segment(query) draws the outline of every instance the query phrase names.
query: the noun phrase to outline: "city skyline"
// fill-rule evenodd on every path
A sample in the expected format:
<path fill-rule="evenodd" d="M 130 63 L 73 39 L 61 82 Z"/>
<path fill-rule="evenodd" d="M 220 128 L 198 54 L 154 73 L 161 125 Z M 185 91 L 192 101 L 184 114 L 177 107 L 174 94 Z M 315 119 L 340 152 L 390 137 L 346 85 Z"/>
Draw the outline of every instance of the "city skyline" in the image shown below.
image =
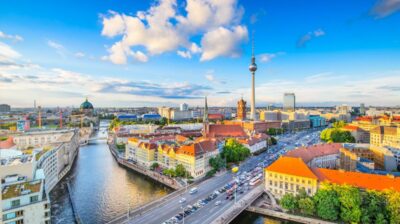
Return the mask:
<path fill-rule="evenodd" d="M 295 92 L 298 106 L 305 105 L 330 106 L 345 103 L 352 105 L 397 106 L 400 88 L 400 68 L 396 59 L 400 58 L 400 31 L 394 27 L 400 20 L 400 2 L 393 0 L 377 0 L 346 2 L 330 1 L 326 3 L 307 1 L 300 3 L 270 1 L 255 4 L 243 1 L 182 1 L 165 0 L 146 2 L 122 1 L 118 3 L 91 4 L 74 1 L 57 5 L 4 3 L 0 13 L 0 101 L 16 107 L 32 107 L 34 98 L 42 106 L 47 107 L 79 105 L 86 96 L 98 107 L 115 106 L 133 107 L 138 106 L 176 106 L 184 102 L 192 106 L 201 106 L 204 95 L 209 96 L 209 105 L 234 106 L 241 96 L 250 103 L 251 85 L 251 75 L 247 68 L 251 58 L 251 32 L 255 37 L 255 53 L 258 66 L 256 77 L 256 107 L 265 106 L 269 104 L 281 104 L 283 92 Z"/>

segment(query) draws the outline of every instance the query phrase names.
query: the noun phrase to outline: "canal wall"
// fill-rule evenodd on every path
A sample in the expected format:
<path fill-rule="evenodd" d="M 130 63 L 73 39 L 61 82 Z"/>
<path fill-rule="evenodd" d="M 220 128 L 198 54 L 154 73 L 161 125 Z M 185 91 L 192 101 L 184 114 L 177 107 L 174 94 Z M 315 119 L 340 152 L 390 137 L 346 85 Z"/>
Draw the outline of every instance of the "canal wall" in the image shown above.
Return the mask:
<path fill-rule="evenodd" d="M 110 143 L 111 144 L 108 144 L 110 150 L 113 156 L 119 164 L 127 168 L 135 171 L 152 179 L 169 187 L 175 190 L 182 188 L 183 186 L 178 182 L 174 179 L 160 174 L 159 173 L 145 168 L 135 164 L 133 164 L 124 159 L 119 156 L 114 144 Z"/>
<path fill-rule="evenodd" d="M 75 219 L 75 222 L 78 224 L 82 224 L 82 222 L 80 218 L 79 214 L 76 208 L 75 202 L 73 196 L 73 192 L 72 190 L 69 182 L 67 182 L 68 195 L 70 200 L 71 204 L 72 211 Z"/>
<path fill-rule="evenodd" d="M 274 217 L 279 219 L 297 222 L 297 223 L 314 224 L 335 224 L 335 223 L 317 219 L 308 217 L 299 216 L 282 212 L 277 211 L 270 209 L 263 208 L 252 206 L 251 206 L 247 208 L 247 211 L 259 214 L 266 216 Z"/>

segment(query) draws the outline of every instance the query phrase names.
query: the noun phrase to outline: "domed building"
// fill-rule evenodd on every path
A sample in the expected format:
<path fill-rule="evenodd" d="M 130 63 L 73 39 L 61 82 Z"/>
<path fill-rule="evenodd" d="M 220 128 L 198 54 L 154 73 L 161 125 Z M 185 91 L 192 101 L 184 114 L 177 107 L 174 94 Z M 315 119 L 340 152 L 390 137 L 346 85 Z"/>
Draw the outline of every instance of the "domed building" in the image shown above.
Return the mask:
<path fill-rule="evenodd" d="M 87 98 L 86 99 L 80 106 L 80 112 L 84 113 L 86 115 L 93 115 L 94 108 L 92 104 L 92 103 L 89 102 Z"/>

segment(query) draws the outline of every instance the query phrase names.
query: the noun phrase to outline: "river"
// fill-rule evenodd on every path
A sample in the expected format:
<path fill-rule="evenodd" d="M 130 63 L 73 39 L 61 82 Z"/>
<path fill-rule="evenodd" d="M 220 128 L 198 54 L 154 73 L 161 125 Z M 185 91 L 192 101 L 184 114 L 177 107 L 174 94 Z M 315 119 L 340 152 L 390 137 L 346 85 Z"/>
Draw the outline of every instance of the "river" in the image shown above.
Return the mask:
<path fill-rule="evenodd" d="M 66 185 L 66 181 L 70 181 L 76 206 L 81 220 L 86 224 L 105 223 L 118 216 L 127 212 L 129 206 L 132 208 L 159 198 L 171 192 L 172 190 L 148 178 L 119 166 L 110 153 L 105 140 L 98 140 L 95 144 L 91 144 L 81 147 L 73 168 L 66 178 L 59 183 L 50 194 L 52 205 L 52 223 L 74 223 L 74 219 Z M 107 135 L 105 127 L 101 127 L 97 134 L 98 136 Z M 100 126 L 106 126 L 103 122 Z"/>

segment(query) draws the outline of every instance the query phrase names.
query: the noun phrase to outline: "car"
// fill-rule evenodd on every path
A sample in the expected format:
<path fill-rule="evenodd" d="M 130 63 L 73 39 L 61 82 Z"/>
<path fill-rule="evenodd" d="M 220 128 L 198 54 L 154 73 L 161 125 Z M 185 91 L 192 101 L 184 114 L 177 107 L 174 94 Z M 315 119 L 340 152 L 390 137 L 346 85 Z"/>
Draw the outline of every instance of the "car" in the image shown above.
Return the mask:
<path fill-rule="evenodd" d="M 219 200 L 215 202 L 215 206 L 219 206 L 222 202 Z"/>
<path fill-rule="evenodd" d="M 185 202 L 186 202 L 186 198 L 182 198 L 179 200 L 179 204 L 180 202 L 181 204 Z"/>
<path fill-rule="evenodd" d="M 192 194 L 196 193 L 198 190 L 199 189 L 195 187 L 191 189 L 190 189 L 189 193 Z"/>

